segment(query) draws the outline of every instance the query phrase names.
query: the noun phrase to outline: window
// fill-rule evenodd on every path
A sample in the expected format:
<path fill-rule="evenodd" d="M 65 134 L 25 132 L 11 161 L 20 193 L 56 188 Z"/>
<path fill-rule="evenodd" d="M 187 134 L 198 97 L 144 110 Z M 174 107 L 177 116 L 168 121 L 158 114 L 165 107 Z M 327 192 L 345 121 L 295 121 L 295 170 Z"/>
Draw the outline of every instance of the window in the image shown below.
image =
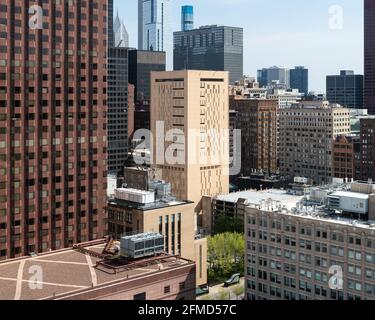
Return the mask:
<path fill-rule="evenodd" d="M 169 294 L 171 291 L 171 287 L 170 286 L 166 286 L 165 288 L 164 286 L 164 294 Z"/>
<path fill-rule="evenodd" d="M 146 293 L 145 292 L 135 295 L 134 296 L 134 300 L 137 301 L 142 301 L 146 300 Z"/>

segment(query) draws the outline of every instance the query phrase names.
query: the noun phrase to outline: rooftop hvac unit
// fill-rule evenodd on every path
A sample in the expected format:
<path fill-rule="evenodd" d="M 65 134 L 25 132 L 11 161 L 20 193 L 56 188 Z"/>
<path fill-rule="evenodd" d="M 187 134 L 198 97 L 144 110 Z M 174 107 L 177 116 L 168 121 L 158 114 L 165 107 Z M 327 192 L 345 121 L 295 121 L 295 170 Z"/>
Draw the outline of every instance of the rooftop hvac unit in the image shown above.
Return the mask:
<path fill-rule="evenodd" d="M 138 259 L 146 257 L 149 257 L 161 254 L 164 252 L 164 236 L 158 233 L 144 233 L 140 234 L 121 238 L 120 255 L 124 257 L 129 257 L 133 259 Z"/>

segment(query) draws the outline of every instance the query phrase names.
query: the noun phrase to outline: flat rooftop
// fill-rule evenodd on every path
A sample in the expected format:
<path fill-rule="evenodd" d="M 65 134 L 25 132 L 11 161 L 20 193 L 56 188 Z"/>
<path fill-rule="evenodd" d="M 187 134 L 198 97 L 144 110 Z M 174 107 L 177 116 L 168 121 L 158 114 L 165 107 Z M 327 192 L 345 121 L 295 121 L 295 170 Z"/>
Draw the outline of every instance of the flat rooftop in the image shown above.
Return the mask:
<path fill-rule="evenodd" d="M 368 194 L 352 192 L 348 191 L 336 191 L 329 195 L 329 196 L 338 197 L 347 197 L 356 199 L 367 200 L 369 199 L 369 195 Z"/>
<path fill-rule="evenodd" d="M 48 299 L 89 289 L 103 287 L 114 283 L 142 277 L 163 271 L 192 263 L 190 261 L 175 257 L 167 256 L 157 260 L 153 259 L 149 259 L 150 262 L 138 266 L 130 264 L 126 271 L 118 272 L 116 275 L 112 269 L 108 269 L 103 266 L 96 267 L 96 264 L 100 259 L 73 249 L 66 249 L 33 257 L 26 257 L 22 259 L 7 260 L 0 263 L 0 300 L 39 300 Z M 101 243 L 84 247 L 100 254 L 104 247 L 104 239 Z M 40 270 L 42 277 L 40 280 L 41 289 L 35 289 L 35 270 Z M 142 261 L 148 261 L 148 259 Z"/>
<path fill-rule="evenodd" d="M 140 210 L 147 211 L 166 208 L 176 206 L 184 205 L 194 203 L 190 201 L 180 201 L 173 199 L 158 199 L 154 202 L 146 204 L 142 204 L 134 202 L 119 199 L 115 198 L 110 198 L 108 201 L 108 205 L 113 205 L 121 207 Z"/>
<path fill-rule="evenodd" d="M 261 205 L 263 202 L 271 199 L 276 202 L 280 202 L 281 206 L 283 206 L 289 209 L 296 207 L 299 202 L 305 197 L 289 194 L 286 190 L 273 189 L 269 190 L 259 191 L 253 190 L 243 191 L 219 196 L 215 199 L 227 202 L 236 203 L 240 199 L 246 199 L 249 205 Z"/>
<path fill-rule="evenodd" d="M 344 217 L 337 213 L 332 212 L 329 207 L 323 204 L 319 204 L 315 201 L 309 198 L 309 195 L 305 196 L 298 196 L 289 194 L 287 190 L 271 189 L 273 190 L 257 191 L 250 190 L 216 197 L 218 200 L 235 203 L 240 199 L 246 199 L 249 207 L 258 207 L 261 211 L 268 212 L 272 212 L 289 216 L 296 216 L 318 221 L 323 221 L 334 224 L 352 226 L 369 230 L 375 230 L 375 221 L 370 220 L 364 221 Z M 330 185 L 312 188 L 311 190 L 327 191 L 327 196 L 347 197 L 364 200 L 369 200 L 369 194 L 349 191 L 345 189 L 345 185 Z"/>

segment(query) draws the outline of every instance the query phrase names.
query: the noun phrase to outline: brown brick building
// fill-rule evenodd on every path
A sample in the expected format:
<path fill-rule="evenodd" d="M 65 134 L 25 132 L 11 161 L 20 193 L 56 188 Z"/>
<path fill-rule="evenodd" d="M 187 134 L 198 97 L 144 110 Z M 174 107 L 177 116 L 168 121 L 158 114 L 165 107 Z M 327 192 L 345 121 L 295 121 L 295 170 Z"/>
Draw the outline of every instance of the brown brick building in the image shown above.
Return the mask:
<path fill-rule="evenodd" d="M 373 117 L 368 117 L 361 119 L 361 153 L 361 179 L 366 181 L 369 179 L 375 180 L 375 116 Z"/>
<path fill-rule="evenodd" d="M 44 1 L 2 0 L 0 6 L 0 200 L 0 259 L 18 257 L 33 252 L 43 252 L 69 246 L 75 243 L 101 237 L 105 231 L 104 214 L 106 182 L 106 78 L 107 0 Z M 43 15 L 43 29 L 29 28 L 29 8 L 34 5 L 40 5 Z"/>
<path fill-rule="evenodd" d="M 255 170 L 262 170 L 273 173 L 277 172 L 277 111 L 278 105 L 276 100 L 231 98 L 230 101 L 230 108 L 238 112 L 237 119 L 237 129 L 241 130 L 242 146 L 241 151 L 242 155 L 241 168 L 242 166 L 241 174 L 248 176 Z"/>
<path fill-rule="evenodd" d="M 355 135 L 351 136 L 340 135 L 334 140 L 333 145 L 332 154 L 333 152 L 333 164 L 332 173 L 334 178 L 339 178 L 344 179 L 347 181 L 355 180 L 359 178 L 360 164 L 360 137 Z"/>

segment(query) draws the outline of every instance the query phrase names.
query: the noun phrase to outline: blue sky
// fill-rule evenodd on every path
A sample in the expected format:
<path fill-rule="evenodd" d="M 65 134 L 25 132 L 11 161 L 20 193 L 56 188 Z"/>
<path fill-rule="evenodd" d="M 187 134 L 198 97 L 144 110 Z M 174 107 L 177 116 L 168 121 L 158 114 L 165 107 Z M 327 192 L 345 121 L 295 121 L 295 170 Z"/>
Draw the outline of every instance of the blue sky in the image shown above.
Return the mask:
<path fill-rule="evenodd" d="M 310 90 L 325 92 L 325 75 L 330 74 L 336 74 L 342 69 L 348 69 L 353 70 L 357 73 L 363 73 L 363 0 L 358 0 L 231 0 L 172 0 L 172 19 L 171 23 L 174 31 L 180 30 L 180 6 L 187 4 L 195 5 L 195 27 L 210 24 L 215 24 L 244 27 L 244 73 L 255 77 L 257 69 L 274 65 L 293 67 L 297 65 L 304 65 L 310 69 Z M 124 21 L 130 35 L 130 46 L 137 47 L 137 0 L 115 0 L 115 13 L 118 8 L 120 16 Z M 339 16 L 342 8 L 342 24 Z"/>

